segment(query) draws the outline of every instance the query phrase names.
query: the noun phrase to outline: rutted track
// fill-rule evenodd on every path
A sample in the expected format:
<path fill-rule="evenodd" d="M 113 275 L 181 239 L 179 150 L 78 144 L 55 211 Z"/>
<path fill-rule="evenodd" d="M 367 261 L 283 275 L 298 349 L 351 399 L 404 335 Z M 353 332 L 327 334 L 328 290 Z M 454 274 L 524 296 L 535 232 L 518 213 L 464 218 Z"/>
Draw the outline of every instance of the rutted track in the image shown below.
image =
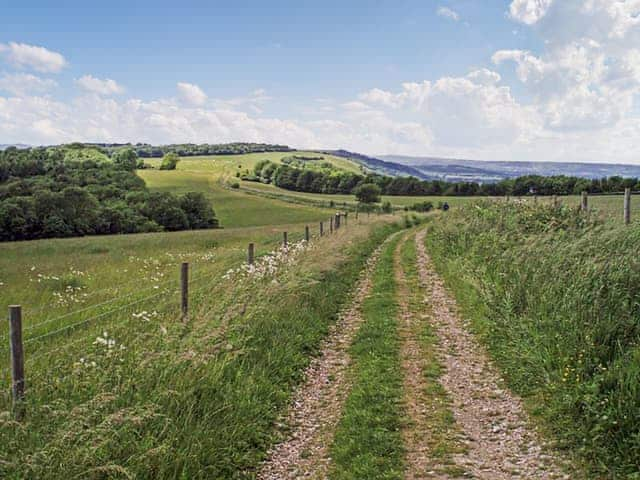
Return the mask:
<path fill-rule="evenodd" d="M 329 455 L 329 447 L 345 401 L 350 388 L 347 374 L 350 361 L 348 350 L 363 320 L 361 313 L 362 302 L 370 293 L 372 286 L 371 278 L 383 248 L 396 234 L 388 237 L 370 256 L 357 284 L 350 304 L 340 315 L 338 320 L 332 327 L 321 348 L 321 354 L 313 360 L 305 372 L 305 380 L 296 391 L 285 423 L 292 429 L 286 440 L 274 446 L 258 474 L 258 479 L 315 478 L 325 478 L 331 463 Z"/>
<path fill-rule="evenodd" d="M 502 380 L 473 336 L 468 332 L 456 311 L 455 301 L 448 295 L 425 250 L 424 243 L 425 229 L 416 236 L 419 275 L 425 291 L 425 302 L 430 304 L 433 314 L 433 326 L 440 340 L 439 356 L 446 370 L 440 380 L 454 402 L 452 406 L 455 419 L 466 438 L 467 452 L 456 455 L 456 463 L 475 477 L 488 480 L 505 479 L 543 479 L 568 478 L 561 467 L 561 463 L 558 458 L 546 452 L 537 436 L 528 423 L 521 401 L 502 386 Z"/>

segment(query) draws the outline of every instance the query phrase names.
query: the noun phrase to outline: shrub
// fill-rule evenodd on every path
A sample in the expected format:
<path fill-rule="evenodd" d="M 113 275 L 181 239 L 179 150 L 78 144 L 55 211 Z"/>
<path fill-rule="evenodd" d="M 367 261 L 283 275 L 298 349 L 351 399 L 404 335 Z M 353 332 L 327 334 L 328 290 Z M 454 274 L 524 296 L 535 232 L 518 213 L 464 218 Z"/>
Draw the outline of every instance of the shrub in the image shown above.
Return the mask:
<path fill-rule="evenodd" d="M 381 193 L 381 189 L 378 185 L 371 183 L 365 183 L 360 185 L 356 188 L 354 192 L 357 200 L 362 203 L 375 203 L 379 202 Z"/>
<path fill-rule="evenodd" d="M 163 158 L 160 166 L 160 170 L 175 170 L 180 159 L 175 153 L 167 153 Z"/>
<path fill-rule="evenodd" d="M 424 202 L 419 202 L 412 205 L 408 208 L 410 210 L 420 212 L 428 212 L 432 210 L 433 208 L 433 203 L 429 201 L 422 201 Z"/>
<path fill-rule="evenodd" d="M 124 148 L 115 152 L 112 158 L 113 162 L 116 166 L 118 168 L 125 170 L 135 170 L 138 164 L 138 160 L 136 152 L 130 148 Z"/>

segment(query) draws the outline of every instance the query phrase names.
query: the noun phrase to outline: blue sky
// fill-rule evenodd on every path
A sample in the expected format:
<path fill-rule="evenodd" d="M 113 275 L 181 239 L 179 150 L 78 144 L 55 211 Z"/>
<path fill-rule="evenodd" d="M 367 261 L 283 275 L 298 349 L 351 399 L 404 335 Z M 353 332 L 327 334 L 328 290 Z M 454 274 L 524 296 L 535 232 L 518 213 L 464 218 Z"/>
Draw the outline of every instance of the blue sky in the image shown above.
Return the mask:
<path fill-rule="evenodd" d="M 84 2 L 19 2 L 2 6 L 3 26 L 0 36 L 0 143 L 22 142 L 44 144 L 75 140 L 173 142 L 272 141 L 303 147 L 347 148 L 371 154 L 389 153 L 515 160 L 640 161 L 631 151 L 640 139 L 638 96 L 640 89 L 640 40 L 637 1 L 592 0 L 428 1 L 252 2 L 108 2 L 97 6 Z"/>

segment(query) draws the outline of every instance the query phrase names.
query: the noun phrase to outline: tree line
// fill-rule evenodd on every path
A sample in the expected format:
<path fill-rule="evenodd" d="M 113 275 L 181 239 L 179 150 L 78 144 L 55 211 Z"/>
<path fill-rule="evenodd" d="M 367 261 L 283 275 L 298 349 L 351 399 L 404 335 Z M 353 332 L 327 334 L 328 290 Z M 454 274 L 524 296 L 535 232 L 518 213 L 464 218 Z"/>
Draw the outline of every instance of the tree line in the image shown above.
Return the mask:
<path fill-rule="evenodd" d="M 179 196 L 168 193 L 150 192 L 135 172 L 138 160 L 134 150 L 122 148 L 110 159 L 97 150 L 79 146 L 61 147 L 22 149 L 10 148 L 0 153 L 0 241 L 107 234 L 186 230 L 218 227 L 218 221 L 212 208 L 202 193 L 192 192 Z"/>
<path fill-rule="evenodd" d="M 159 158 L 164 156 L 169 153 L 173 153 L 181 157 L 192 156 L 215 155 L 236 155 L 254 153 L 277 152 L 287 152 L 294 151 L 289 146 L 275 144 L 253 143 L 235 142 L 224 144 L 173 144 L 157 146 L 142 143 L 134 144 L 83 144 L 86 146 L 95 147 L 100 149 L 110 156 L 115 152 L 124 148 L 130 148 L 141 158 Z"/>
<path fill-rule="evenodd" d="M 403 196 L 484 196 L 564 195 L 579 194 L 584 191 L 591 193 L 618 193 L 626 188 L 640 189 L 639 178 L 626 178 L 615 176 L 598 179 L 588 179 L 571 176 L 550 176 L 530 175 L 504 180 L 494 183 L 456 182 L 448 182 L 441 180 L 423 180 L 413 177 L 393 177 L 376 174 L 361 174 L 343 171 L 336 168 L 307 168 L 296 165 L 278 165 L 266 159 L 255 165 L 254 174 L 244 179 L 273 184 L 284 189 L 303 192 L 334 194 L 353 194 L 361 184 L 374 184 L 378 186 L 382 195 Z"/>

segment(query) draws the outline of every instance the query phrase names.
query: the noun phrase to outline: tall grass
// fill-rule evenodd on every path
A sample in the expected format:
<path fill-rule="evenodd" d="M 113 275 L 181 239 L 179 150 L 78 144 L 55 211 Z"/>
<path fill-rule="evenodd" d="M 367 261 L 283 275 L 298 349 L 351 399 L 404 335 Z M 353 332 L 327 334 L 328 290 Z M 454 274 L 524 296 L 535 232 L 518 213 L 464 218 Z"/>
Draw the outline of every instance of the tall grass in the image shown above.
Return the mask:
<path fill-rule="evenodd" d="M 604 224 L 571 208 L 528 204 L 485 203 L 454 211 L 432 223 L 427 239 L 429 250 L 474 326 L 483 338 L 514 389 L 526 398 L 529 406 L 563 445 L 581 456 L 589 465 L 594 475 L 604 475 L 613 478 L 639 478 L 640 445 L 640 260 L 637 254 L 640 243 L 640 225 L 629 226 Z"/>
<path fill-rule="evenodd" d="M 286 409 L 291 392 L 352 287 L 368 255 L 396 226 L 352 225 L 312 245 L 298 261 L 260 279 L 241 275 L 225 280 L 218 278 L 193 290 L 193 308 L 189 322 L 180 322 L 176 300 L 166 309 L 157 304 L 158 316 L 132 317 L 130 312 L 116 324 L 105 326 L 106 334 L 96 328 L 78 345 L 61 352 L 53 352 L 28 366 L 27 420 L 20 424 L 13 421 L 8 410 L 0 411 L 0 478 L 252 478 L 261 459 L 275 438 L 274 423 Z"/>

